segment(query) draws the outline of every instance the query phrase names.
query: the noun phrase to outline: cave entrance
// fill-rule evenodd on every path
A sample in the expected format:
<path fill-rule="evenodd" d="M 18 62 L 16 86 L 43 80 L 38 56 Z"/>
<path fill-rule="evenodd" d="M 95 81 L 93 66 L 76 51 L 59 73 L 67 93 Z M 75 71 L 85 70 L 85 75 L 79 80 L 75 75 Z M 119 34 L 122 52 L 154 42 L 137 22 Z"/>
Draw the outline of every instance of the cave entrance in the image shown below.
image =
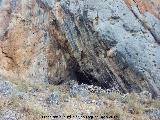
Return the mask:
<path fill-rule="evenodd" d="M 90 74 L 86 72 L 76 71 L 75 74 L 76 75 L 78 84 L 84 84 L 97 86 L 102 88 L 103 89 L 108 89 L 112 88 L 111 84 L 110 83 L 112 80 L 112 78 L 108 76 L 106 80 L 106 82 L 101 82 L 99 81 Z"/>
<path fill-rule="evenodd" d="M 90 73 L 90 72 L 83 70 L 82 71 L 78 63 L 74 57 L 72 57 L 68 62 L 68 66 L 70 66 L 70 71 L 73 71 L 74 76 L 73 79 L 76 79 L 79 85 L 80 84 L 84 84 L 97 86 L 102 88 L 103 89 L 109 89 L 113 87 L 113 80 L 111 76 L 107 73 L 99 78 L 98 79 L 94 77 L 95 76 Z"/>

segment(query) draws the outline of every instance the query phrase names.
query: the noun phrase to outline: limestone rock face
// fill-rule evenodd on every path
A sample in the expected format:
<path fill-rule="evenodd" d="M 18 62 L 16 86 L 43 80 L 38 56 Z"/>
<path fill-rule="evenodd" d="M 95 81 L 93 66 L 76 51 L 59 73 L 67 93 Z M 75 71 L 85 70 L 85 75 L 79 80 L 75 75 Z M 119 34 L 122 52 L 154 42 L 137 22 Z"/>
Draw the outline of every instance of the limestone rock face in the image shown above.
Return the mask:
<path fill-rule="evenodd" d="M 110 88 L 114 87 L 124 92 L 129 92 L 134 91 L 139 92 L 143 90 L 147 90 L 151 92 L 155 98 L 160 95 L 160 19 L 160 2 L 157 0 L 0 0 L 0 74 L 9 78 L 14 78 L 22 80 L 29 80 L 37 82 L 47 82 L 51 84 L 58 84 L 71 79 L 75 79 L 83 83 L 87 83 L 101 86 L 105 88 Z"/>

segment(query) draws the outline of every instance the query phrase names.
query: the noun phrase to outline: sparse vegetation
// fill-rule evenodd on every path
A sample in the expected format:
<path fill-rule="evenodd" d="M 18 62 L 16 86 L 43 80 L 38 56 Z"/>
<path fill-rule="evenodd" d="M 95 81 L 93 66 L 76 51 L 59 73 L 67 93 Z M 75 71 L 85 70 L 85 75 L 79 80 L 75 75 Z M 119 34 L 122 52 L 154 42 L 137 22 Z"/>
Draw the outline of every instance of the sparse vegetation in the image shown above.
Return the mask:
<path fill-rule="evenodd" d="M 83 115 L 89 115 L 92 113 L 93 115 L 102 116 L 104 115 L 109 116 L 116 116 L 117 119 L 122 120 L 127 119 L 132 120 L 136 119 L 137 120 L 150 120 L 148 115 L 146 114 L 145 109 L 154 108 L 160 108 L 160 101 L 158 100 L 149 99 L 143 98 L 144 97 L 139 95 L 141 94 L 134 93 L 126 94 L 122 94 L 116 91 L 112 91 L 108 93 L 103 90 L 99 92 L 94 92 L 88 91 L 89 95 L 85 97 L 78 93 L 77 94 L 76 96 L 71 96 L 69 90 L 70 90 L 69 86 L 65 85 L 61 85 L 57 86 L 44 84 L 37 84 L 25 81 L 13 80 L 12 83 L 16 84 L 16 89 L 23 95 L 14 94 L 10 97 L 9 98 L 5 97 L 1 97 L 0 102 L 0 111 L 3 111 L 5 109 L 12 109 L 23 115 L 21 120 L 25 119 L 30 120 L 35 120 L 40 119 L 42 115 L 50 115 L 55 112 L 59 111 L 59 113 L 66 115 L 72 114 L 73 115 L 80 113 Z M 59 99 L 58 104 L 53 105 L 49 103 L 46 102 L 46 100 L 51 94 L 57 92 L 55 93 L 59 95 Z"/>

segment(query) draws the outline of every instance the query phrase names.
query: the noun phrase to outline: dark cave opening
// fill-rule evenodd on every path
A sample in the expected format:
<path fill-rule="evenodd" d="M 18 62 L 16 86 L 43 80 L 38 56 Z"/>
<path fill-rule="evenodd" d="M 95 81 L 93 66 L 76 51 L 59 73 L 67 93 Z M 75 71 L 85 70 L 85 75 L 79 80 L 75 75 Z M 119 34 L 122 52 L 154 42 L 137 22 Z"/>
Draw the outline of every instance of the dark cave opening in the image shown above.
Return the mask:
<path fill-rule="evenodd" d="M 78 83 L 80 84 L 84 83 L 83 84 L 93 85 L 97 85 L 98 81 L 91 75 L 85 72 L 76 71 L 75 73 L 77 78 Z"/>
<path fill-rule="evenodd" d="M 110 80 L 111 81 L 112 81 L 110 77 L 109 76 L 106 80 L 107 82 L 106 83 L 98 81 L 96 78 L 93 78 L 95 77 L 90 74 L 86 72 L 76 71 L 75 74 L 76 75 L 78 84 L 84 84 L 97 86 L 102 88 L 103 89 L 107 89 L 111 88 Z"/>
<path fill-rule="evenodd" d="M 81 70 L 81 66 L 80 68 L 78 61 L 77 63 L 77 60 L 73 57 L 68 61 L 69 71 L 72 71 L 74 75 L 73 76 L 72 78 L 76 80 L 77 80 L 78 84 L 84 84 L 96 86 L 101 87 L 103 89 L 109 89 L 113 87 L 113 81 L 114 81 L 112 77 L 107 73 L 104 75 L 104 74 L 98 78 L 95 78 L 93 74 L 92 75 L 93 70 L 92 69 L 88 70 Z M 100 75 L 100 69 L 97 69 L 96 73 L 97 71 Z"/>

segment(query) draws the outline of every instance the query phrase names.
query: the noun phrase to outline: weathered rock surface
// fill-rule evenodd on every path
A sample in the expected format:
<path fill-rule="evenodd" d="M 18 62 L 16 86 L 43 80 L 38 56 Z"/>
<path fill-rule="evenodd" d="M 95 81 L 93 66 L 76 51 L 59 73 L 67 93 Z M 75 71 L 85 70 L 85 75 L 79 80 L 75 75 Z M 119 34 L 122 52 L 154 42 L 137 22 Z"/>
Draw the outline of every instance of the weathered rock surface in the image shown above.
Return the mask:
<path fill-rule="evenodd" d="M 12 95 L 16 92 L 15 85 L 14 85 L 8 81 L 5 80 L 7 79 L 5 79 L 0 76 L 0 96 L 7 96 L 8 97 Z"/>
<path fill-rule="evenodd" d="M 83 83 L 87 83 L 101 86 L 105 88 L 110 88 L 114 87 L 124 92 L 148 90 L 152 93 L 154 97 L 158 97 L 160 93 L 160 31 L 159 8 L 160 2 L 157 0 L 109 0 L 0 0 L 0 74 L 9 78 L 14 78 L 22 80 L 28 80 L 36 82 L 48 82 L 52 84 L 58 84 L 71 79 L 75 79 Z"/>

